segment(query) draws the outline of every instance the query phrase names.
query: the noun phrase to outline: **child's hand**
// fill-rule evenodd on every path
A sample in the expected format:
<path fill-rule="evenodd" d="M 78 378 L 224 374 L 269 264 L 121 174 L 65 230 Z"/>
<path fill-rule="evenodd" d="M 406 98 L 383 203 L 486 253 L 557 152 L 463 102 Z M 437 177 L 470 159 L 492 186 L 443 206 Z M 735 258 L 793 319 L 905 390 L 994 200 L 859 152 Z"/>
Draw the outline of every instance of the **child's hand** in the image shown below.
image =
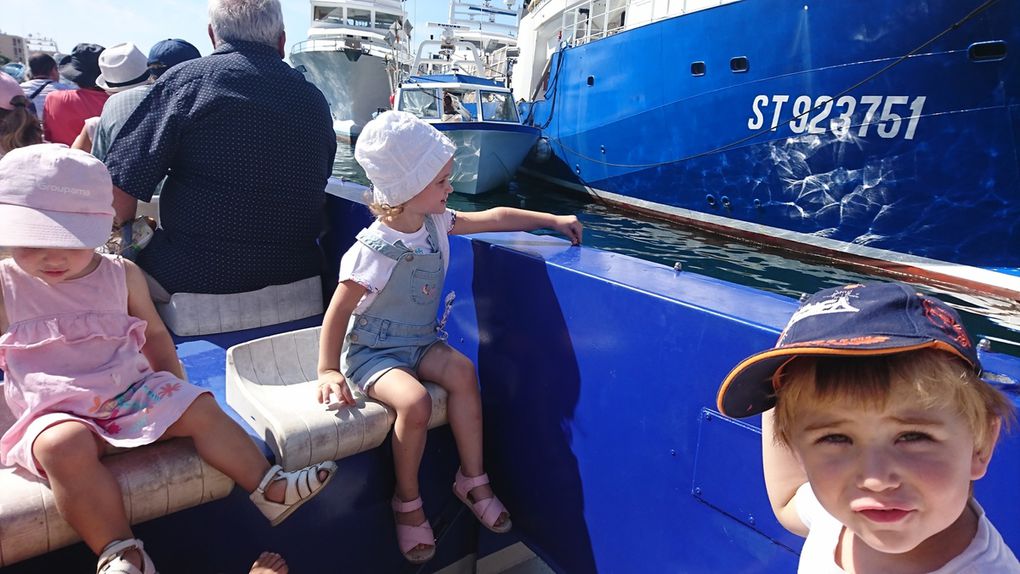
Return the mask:
<path fill-rule="evenodd" d="M 556 222 L 553 228 L 554 229 L 564 235 L 570 240 L 572 245 L 580 245 L 582 238 L 583 226 L 576 216 L 570 215 L 566 216 L 556 216 Z"/>
<path fill-rule="evenodd" d="M 334 369 L 320 374 L 316 391 L 318 403 L 329 405 L 331 394 L 336 396 L 337 401 L 342 405 L 354 405 L 355 403 L 351 392 L 343 375 Z"/>

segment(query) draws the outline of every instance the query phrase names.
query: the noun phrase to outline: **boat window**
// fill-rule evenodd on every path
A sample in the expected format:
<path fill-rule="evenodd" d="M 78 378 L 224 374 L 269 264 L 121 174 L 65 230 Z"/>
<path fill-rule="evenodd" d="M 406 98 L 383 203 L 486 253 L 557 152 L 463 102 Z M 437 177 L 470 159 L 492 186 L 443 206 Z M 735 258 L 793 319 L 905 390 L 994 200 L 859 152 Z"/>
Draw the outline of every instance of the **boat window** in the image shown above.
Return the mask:
<path fill-rule="evenodd" d="M 592 3 L 592 10 L 590 20 L 590 26 L 589 41 L 601 38 L 604 34 L 607 12 L 606 0 L 597 0 Z"/>
<path fill-rule="evenodd" d="M 348 8 L 346 22 L 348 26 L 359 27 L 370 27 L 371 23 L 371 11 L 351 8 Z"/>
<path fill-rule="evenodd" d="M 980 42 L 972 44 L 968 47 L 968 56 L 971 60 L 976 62 L 993 61 L 999 61 L 1005 59 L 1007 54 L 1007 49 L 1005 41 L 992 41 Z"/>
<path fill-rule="evenodd" d="M 517 110 L 512 101 L 511 94 L 506 93 L 482 91 L 481 95 L 482 99 L 482 108 L 483 120 L 506 122 L 519 122 Z"/>
<path fill-rule="evenodd" d="M 701 61 L 692 62 L 690 67 L 691 69 L 691 74 L 694 76 L 704 76 L 706 72 L 706 66 L 705 62 Z"/>
<path fill-rule="evenodd" d="M 416 116 L 423 119 L 439 119 L 439 110 L 438 97 L 435 90 L 427 89 L 403 89 L 401 92 L 401 98 L 396 109 L 414 114 Z"/>
<path fill-rule="evenodd" d="M 738 56 L 740 57 L 735 57 L 730 60 L 730 67 L 732 72 L 737 73 L 747 72 L 749 68 L 748 58 L 744 56 Z"/>
<path fill-rule="evenodd" d="M 624 30 L 626 23 L 626 11 L 628 0 L 610 0 L 607 15 L 606 34 L 609 35 L 617 33 Z"/>
<path fill-rule="evenodd" d="M 343 21 L 343 8 L 337 8 L 317 6 L 315 7 L 313 19 L 316 21 L 337 24 L 341 24 Z"/>
<path fill-rule="evenodd" d="M 398 22 L 400 18 L 399 15 L 382 12 L 376 12 L 375 19 L 375 27 L 379 29 L 388 30 L 393 23 Z"/>
<path fill-rule="evenodd" d="M 475 90 L 453 89 L 443 89 L 443 107 L 442 120 L 450 122 L 463 121 L 477 121 L 477 98 Z"/>

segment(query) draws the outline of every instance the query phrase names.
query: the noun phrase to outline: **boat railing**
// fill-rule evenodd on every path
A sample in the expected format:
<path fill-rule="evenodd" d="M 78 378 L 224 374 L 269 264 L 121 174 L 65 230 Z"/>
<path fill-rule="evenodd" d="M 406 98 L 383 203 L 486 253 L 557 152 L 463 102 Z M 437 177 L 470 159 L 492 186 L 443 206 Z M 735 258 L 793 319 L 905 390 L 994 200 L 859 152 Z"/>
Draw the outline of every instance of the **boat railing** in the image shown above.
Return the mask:
<path fill-rule="evenodd" d="M 293 45 L 291 49 L 291 53 L 298 53 L 316 51 L 341 51 L 347 49 L 359 49 L 366 54 L 371 47 L 376 47 L 382 50 L 390 50 L 382 38 L 360 38 L 344 37 L 340 36 L 335 38 L 310 39 L 299 42 Z"/>
<path fill-rule="evenodd" d="M 487 68 L 477 48 L 470 42 L 462 40 L 453 40 L 446 38 L 442 40 L 426 40 L 421 42 L 411 68 L 412 74 L 421 75 L 452 72 L 454 68 L 458 68 L 463 73 L 470 73 L 480 76 L 484 76 Z M 436 54 L 426 54 L 426 49 L 437 49 Z M 469 67 L 472 71 L 464 68 Z"/>
<path fill-rule="evenodd" d="M 740 0 L 652 0 L 636 6 L 629 0 L 588 0 L 575 4 L 562 12 L 560 39 L 572 47 L 581 45 L 610 36 L 634 27 L 676 16 L 695 12 L 735 2 Z M 535 11 L 549 1 L 543 0 L 536 7 L 529 7 L 528 12 Z"/>

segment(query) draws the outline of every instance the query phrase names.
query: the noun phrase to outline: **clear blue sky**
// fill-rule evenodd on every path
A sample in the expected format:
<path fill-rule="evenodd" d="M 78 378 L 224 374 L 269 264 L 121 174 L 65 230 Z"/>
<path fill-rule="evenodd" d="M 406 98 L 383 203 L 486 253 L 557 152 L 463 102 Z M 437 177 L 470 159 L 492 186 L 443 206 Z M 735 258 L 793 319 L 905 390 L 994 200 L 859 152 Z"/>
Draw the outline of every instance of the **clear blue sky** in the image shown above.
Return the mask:
<path fill-rule="evenodd" d="M 212 51 L 206 32 L 207 20 L 207 0 L 39 0 L 32 2 L 19 2 L 3 10 L 0 32 L 22 36 L 31 34 L 53 38 L 62 52 L 70 52 L 76 43 L 86 42 L 109 46 L 124 42 L 133 42 L 146 54 L 154 42 L 173 37 L 182 38 L 192 43 L 205 55 Z M 445 0 L 407 0 L 404 7 L 414 27 L 415 43 L 424 37 L 426 21 L 446 22 L 450 4 Z M 311 4 L 308 0 L 281 0 L 287 35 L 287 51 L 295 43 L 306 39 L 310 22 Z"/>

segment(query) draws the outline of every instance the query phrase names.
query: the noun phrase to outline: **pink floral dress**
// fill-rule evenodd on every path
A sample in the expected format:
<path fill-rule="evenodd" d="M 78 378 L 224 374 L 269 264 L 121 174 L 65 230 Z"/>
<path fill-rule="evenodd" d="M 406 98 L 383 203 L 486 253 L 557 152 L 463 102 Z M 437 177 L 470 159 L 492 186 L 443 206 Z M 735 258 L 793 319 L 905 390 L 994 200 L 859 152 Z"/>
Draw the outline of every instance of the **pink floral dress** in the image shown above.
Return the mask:
<path fill-rule="evenodd" d="M 66 421 L 80 421 L 113 447 L 135 447 L 156 441 L 205 390 L 183 381 L 166 371 L 154 372 L 141 352 L 147 323 L 128 314 L 126 274 L 122 259 L 104 255 L 98 267 L 86 276 L 52 286 L 20 269 L 12 258 L 0 262 L 0 283 L 10 329 L 0 337 L 0 367 L 4 372 L 4 390 L 7 404 L 17 420 L 0 440 L 0 465 L 20 465 L 40 477 L 31 450 L 36 437 L 47 427 Z"/>

